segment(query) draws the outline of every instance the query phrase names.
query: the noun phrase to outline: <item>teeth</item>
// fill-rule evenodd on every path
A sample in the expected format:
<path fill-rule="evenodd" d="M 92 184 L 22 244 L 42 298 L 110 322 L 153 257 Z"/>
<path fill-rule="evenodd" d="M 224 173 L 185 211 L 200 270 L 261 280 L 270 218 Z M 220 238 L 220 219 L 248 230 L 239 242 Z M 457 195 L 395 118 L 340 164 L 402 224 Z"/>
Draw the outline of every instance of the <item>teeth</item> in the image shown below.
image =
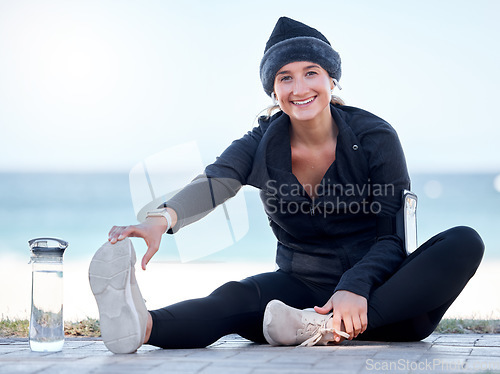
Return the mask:
<path fill-rule="evenodd" d="M 303 105 L 308 103 L 312 101 L 313 101 L 314 98 L 310 98 L 310 99 L 302 101 L 294 101 L 292 102 L 296 105 Z"/>

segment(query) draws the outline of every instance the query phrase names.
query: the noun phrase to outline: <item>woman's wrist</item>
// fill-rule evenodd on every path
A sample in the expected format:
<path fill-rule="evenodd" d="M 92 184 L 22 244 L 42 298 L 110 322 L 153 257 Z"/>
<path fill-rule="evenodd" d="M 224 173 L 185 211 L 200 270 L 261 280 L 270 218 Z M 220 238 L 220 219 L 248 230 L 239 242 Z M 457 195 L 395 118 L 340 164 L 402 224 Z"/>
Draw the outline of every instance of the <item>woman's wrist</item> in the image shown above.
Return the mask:
<path fill-rule="evenodd" d="M 165 217 L 159 216 L 147 216 L 144 222 L 145 224 L 153 226 L 161 227 L 162 234 L 167 232 L 169 229 L 168 223 Z"/>
<path fill-rule="evenodd" d="M 170 215 L 171 219 L 171 224 L 170 228 L 172 228 L 176 226 L 177 222 L 178 219 L 177 214 L 175 210 L 169 207 L 166 207 L 167 211 Z"/>
<path fill-rule="evenodd" d="M 164 226 L 164 233 L 168 232 L 177 222 L 177 215 L 175 211 L 169 207 L 164 207 L 148 212 L 146 218 L 147 221 Z"/>

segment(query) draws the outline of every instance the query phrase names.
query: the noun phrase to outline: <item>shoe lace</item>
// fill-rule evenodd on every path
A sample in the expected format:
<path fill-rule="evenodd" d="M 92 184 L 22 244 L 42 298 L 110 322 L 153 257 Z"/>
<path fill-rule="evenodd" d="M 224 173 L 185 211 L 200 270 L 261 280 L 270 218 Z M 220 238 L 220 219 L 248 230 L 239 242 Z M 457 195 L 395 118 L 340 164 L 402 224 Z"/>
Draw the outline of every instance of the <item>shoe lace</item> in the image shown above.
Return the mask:
<path fill-rule="evenodd" d="M 321 340 L 325 334 L 334 332 L 346 338 L 350 338 L 348 334 L 342 331 L 340 331 L 332 327 L 328 329 L 327 325 L 328 321 L 332 318 L 333 314 L 330 314 L 328 318 L 324 320 L 320 323 L 309 322 L 306 327 L 305 331 L 309 332 L 310 331 L 314 334 L 298 346 L 302 347 L 306 347 L 313 346 Z"/>

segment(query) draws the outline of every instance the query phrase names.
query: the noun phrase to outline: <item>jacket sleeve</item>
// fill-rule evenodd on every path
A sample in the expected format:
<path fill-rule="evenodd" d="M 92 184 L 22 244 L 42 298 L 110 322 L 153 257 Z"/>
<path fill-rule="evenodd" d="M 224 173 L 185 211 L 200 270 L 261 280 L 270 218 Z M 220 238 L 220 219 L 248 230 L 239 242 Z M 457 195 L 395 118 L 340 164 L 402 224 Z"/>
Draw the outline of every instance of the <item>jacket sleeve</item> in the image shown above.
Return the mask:
<path fill-rule="evenodd" d="M 205 168 L 205 172 L 197 177 L 161 206 L 174 209 L 178 218 L 176 225 L 167 232 L 173 234 L 183 227 L 202 218 L 212 211 L 219 205 L 236 194 L 242 186 L 246 184 L 246 180 L 252 169 L 254 156 L 263 133 L 263 126 L 259 125 L 238 140 L 233 141 L 231 145 L 217 158 L 215 162 Z"/>
<path fill-rule="evenodd" d="M 387 192 L 380 196 L 372 196 L 372 207 L 378 211 L 380 216 L 395 216 L 402 204 L 402 190 L 410 188 L 410 181 L 403 151 L 398 137 L 394 129 L 388 125 L 375 126 L 360 137 L 368 159 L 371 185 L 388 185 Z M 393 274 L 405 258 L 402 240 L 395 233 L 379 237 L 363 258 L 343 274 L 335 290 L 347 290 L 362 296 L 368 299 L 371 292 L 375 287 L 381 284 Z"/>

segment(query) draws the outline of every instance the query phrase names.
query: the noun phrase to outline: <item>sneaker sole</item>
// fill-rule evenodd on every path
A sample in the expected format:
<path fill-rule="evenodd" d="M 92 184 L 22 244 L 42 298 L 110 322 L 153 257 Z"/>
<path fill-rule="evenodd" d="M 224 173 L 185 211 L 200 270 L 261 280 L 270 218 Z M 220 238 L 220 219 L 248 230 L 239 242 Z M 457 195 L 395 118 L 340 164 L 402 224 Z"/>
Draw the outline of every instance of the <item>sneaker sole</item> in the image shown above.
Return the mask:
<path fill-rule="evenodd" d="M 276 308 L 281 308 L 281 304 L 283 303 L 277 300 L 271 300 L 267 305 L 265 309 L 263 323 L 263 333 L 266 340 L 269 344 L 275 346 L 279 346 L 280 344 L 272 339 L 269 334 L 268 331 L 268 327 L 272 321 L 272 312 L 271 310 Z"/>
<path fill-rule="evenodd" d="M 114 353 L 133 353 L 141 346 L 144 338 L 141 328 L 140 319 L 133 298 L 130 284 L 133 267 L 136 261 L 135 252 L 129 239 L 125 239 L 114 244 L 107 242 L 96 252 L 89 266 L 89 279 L 91 288 L 96 300 L 99 310 L 101 334 L 104 343 L 109 350 Z"/>

